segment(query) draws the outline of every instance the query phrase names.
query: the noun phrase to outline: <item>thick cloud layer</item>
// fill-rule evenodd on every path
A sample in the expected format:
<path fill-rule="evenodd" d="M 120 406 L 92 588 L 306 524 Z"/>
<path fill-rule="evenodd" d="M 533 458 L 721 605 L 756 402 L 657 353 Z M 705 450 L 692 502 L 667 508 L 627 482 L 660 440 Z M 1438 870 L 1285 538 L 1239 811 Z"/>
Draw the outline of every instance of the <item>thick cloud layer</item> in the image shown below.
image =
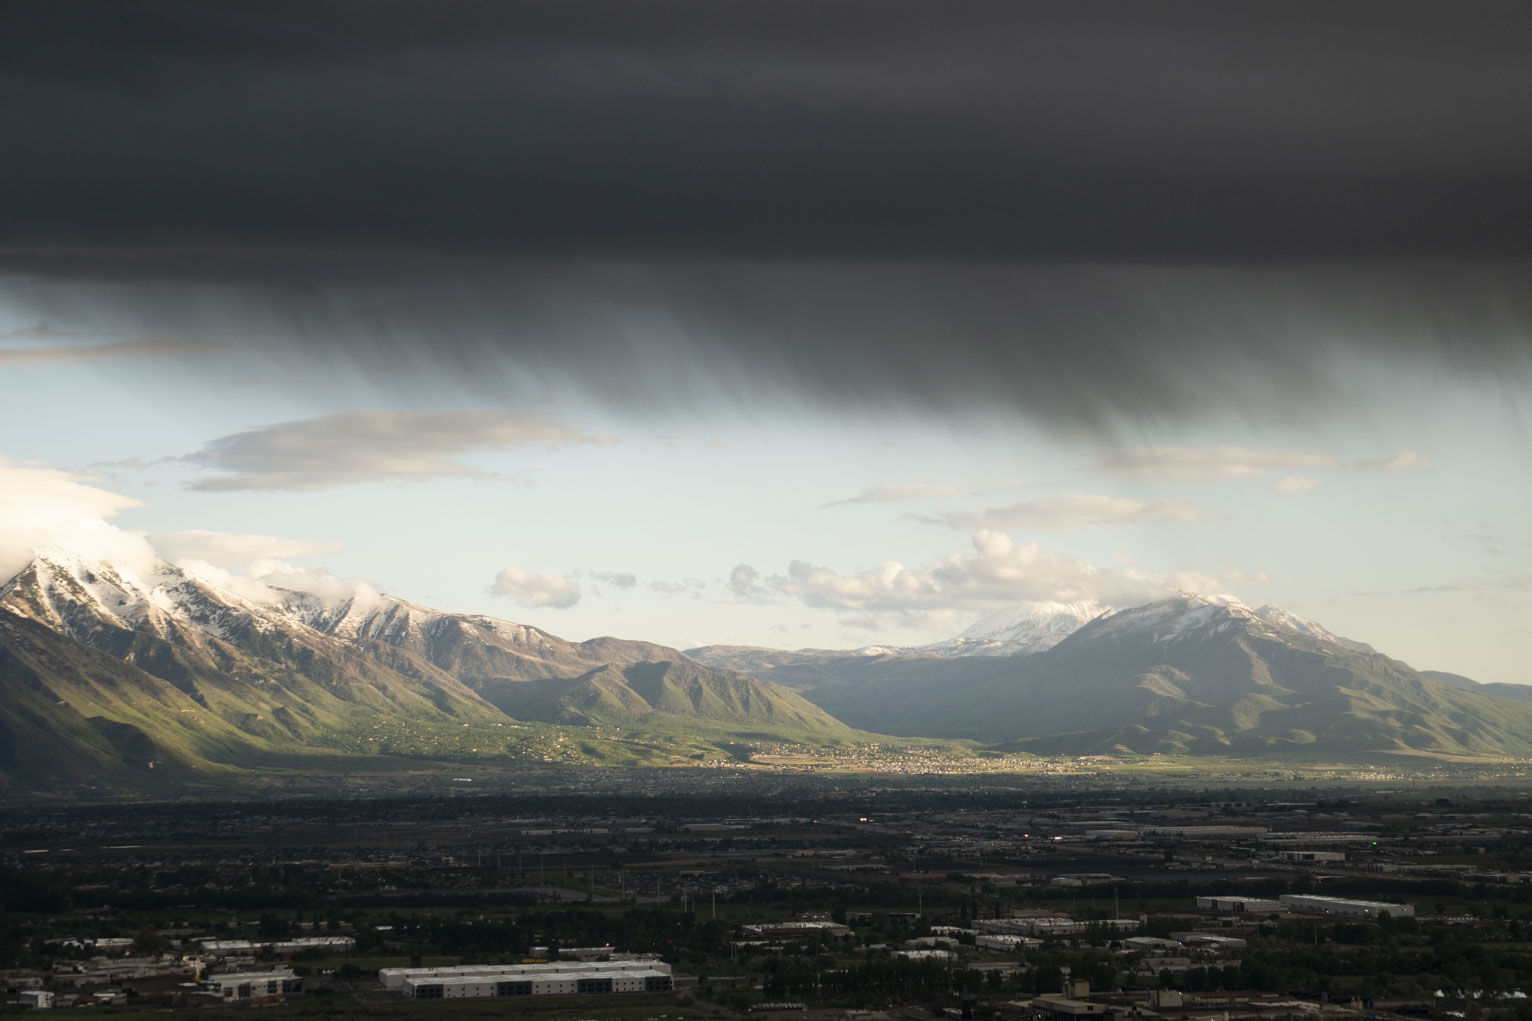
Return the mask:
<path fill-rule="evenodd" d="M 8 254 L 19 264 L 126 254 L 177 263 L 345 252 L 643 256 L 1214 261 L 1302 258 L 1528 256 L 1532 236 L 1525 177 L 1532 163 L 1531 10 L 1512 2 L 1296 2 L 1137 4 L 996 1 L 953 8 L 925 3 L 667 0 L 639 6 L 619 0 L 237 3 L 15 0 L 1 24 Z"/>
<path fill-rule="evenodd" d="M 573 377 L 604 399 L 655 408 L 703 391 L 732 401 L 776 390 L 841 408 L 1017 410 L 1065 424 L 1350 400 L 1358 371 L 1333 355 L 1525 384 L 1532 319 L 1532 9 L 1523 4 L 1288 0 L 1122 5 L 1082 0 L 941 5 L 901 2 L 626 0 L 238 3 L 15 0 L 0 15 L 1 164 L 0 299 L 34 310 L 97 303 L 146 332 L 315 348 L 351 367 L 390 354 L 471 386 L 504 387 L 490 365 Z"/>

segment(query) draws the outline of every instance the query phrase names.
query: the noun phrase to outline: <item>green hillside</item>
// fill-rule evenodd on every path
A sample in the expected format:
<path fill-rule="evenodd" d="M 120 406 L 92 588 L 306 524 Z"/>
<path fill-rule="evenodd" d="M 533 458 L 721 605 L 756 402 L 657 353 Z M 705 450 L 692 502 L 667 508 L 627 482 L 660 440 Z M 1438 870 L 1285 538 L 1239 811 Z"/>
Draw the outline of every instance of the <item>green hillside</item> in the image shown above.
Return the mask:
<path fill-rule="evenodd" d="M 601 666 L 577 677 L 481 685 L 485 697 L 515 719 L 594 725 L 658 725 L 665 721 L 706 721 L 714 726 L 732 724 L 785 737 L 848 736 L 849 729 L 816 706 L 788 690 L 741 675 L 716 671 L 685 660 Z"/>

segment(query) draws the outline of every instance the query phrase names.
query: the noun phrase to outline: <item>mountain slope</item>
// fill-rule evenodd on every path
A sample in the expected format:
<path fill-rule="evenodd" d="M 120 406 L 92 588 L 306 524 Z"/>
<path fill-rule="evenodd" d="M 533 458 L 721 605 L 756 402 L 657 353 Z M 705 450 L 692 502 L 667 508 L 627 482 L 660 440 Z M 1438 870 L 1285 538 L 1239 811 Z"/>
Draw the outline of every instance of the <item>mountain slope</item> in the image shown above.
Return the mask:
<path fill-rule="evenodd" d="M 1187 596 L 1120 612 L 1092 621 L 1046 656 L 1033 659 L 1026 677 L 992 681 L 979 695 L 996 717 L 1008 720 L 1013 738 L 1047 740 L 1095 750 L 1174 751 L 1222 754 L 1304 749 L 1327 752 L 1427 750 L 1467 754 L 1527 754 L 1532 751 L 1532 712 L 1506 701 L 1448 688 L 1397 661 L 1300 630 L 1238 604 Z"/>
<path fill-rule="evenodd" d="M 472 690 L 406 651 L 378 643 L 346 643 L 289 622 L 236 595 L 215 588 L 162 561 L 139 571 L 84 560 L 64 551 L 47 550 L 0 590 L 0 610 L 32 621 L 118 659 L 170 684 L 207 712 L 255 738 L 306 745 L 355 726 L 362 717 L 403 715 L 439 723 L 489 723 L 501 715 Z"/>
<path fill-rule="evenodd" d="M 1381 751 L 1532 755 L 1532 716 L 1528 706 L 1483 690 L 1454 688 L 1275 606 L 1253 610 L 1234 600 L 1184 596 L 1096 617 L 1045 651 L 1013 657 L 919 658 L 713 647 L 693 651 L 704 662 L 741 669 L 786 685 L 854 727 L 907 736 L 961 737 L 1012 744 L 1043 754 L 1132 751 L 1246 755 L 1309 753 L 1344 757 Z"/>
<path fill-rule="evenodd" d="M 1532 685 L 1497 682 L 1482 683 L 1460 674 L 1431 670 L 1425 670 L 1423 674 L 1449 687 L 1462 689 L 1481 694 L 1490 695 L 1515 701 L 1532 704 Z"/>
<path fill-rule="evenodd" d="M 651 727 L 671 727 L 689 724 L 744 724 L 766 733 L 848 737 L 850 729 L 821 709 L 789 690 L 739 674 L 723 674 L 684 660 L 601 666 L 577 678 L 553 678 L 498 686 L 491 697 L 497 705 L 516 718 L 554 723 Z"/>
<path fill-rule="evenodd" d="M 341 605 L 326 607 L 295 592 L 284 601 L 285 610 L 324 633 L 380 642 L 420 658 L 451 675 L 513 718 L 556 723 L 656 724 L 663 717 L 768 728 L 784 733 L 844 734 L 849 730 L 819 707 L 778 686 L 738 672 L 708 668 L 674 649 L 645 642 L 603 637 L 576 644 L 531 627 L 480 616 L 442 613 L 386 596 L 355 598 Z"/>
<path fill-rule="evenodd" d="M 784 690 L 744 675 L 712 670 L 662 646 L 608 638 L 573 644 L 536 629 L 483 617 L 445 614 L 360 588 L 347 599 L 328 601 L 296 591 L 263 589 L 256 599 L 222 589 L 165 562 L 128 566 L 88 561 L 63 550 L 48 549 L 0 589 L 0 779 L 32 785 L 82 783 L 113 774 L 134 790 L 317 754 L 450 756 L 516 754 L 517 741 L 535 741 L 537 731 L 506 728 L 512 716 L 564 725 L 621 724 L 633 730 L 620 754 L 666 757 L 664 742 L 679 740 L 690 758 L 698 757 L 697 741 L 743 737 L 842 739 L 850 731 L 819 708 Z M 646 730 L 669 736 L 646 750 L 631 746 Z"/>
<path fill-rule="evenodd" d="M 155 770 L 162 779 L 209 768 L 225 749 L 247 743 L 248 737 L 207 711 L 181 691 L 132 666 L 25 619 L 0 614 L 0 774 L 33 785 L 51 779 L 80 782 L 127 776 L 146 782 Z"/>

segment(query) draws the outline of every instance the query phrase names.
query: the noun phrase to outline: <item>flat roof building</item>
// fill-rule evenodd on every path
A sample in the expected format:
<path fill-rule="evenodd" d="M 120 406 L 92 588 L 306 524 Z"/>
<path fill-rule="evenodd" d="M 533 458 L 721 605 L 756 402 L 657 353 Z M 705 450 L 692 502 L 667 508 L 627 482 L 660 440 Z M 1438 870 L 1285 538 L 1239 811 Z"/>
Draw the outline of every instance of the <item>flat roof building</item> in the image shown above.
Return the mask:
<path fill-rule="evenodd" d="M 554 962 L 539 964 L 430 969 L 388 969 L 393 975 L 383 976 L 385 988 L 398 988 L 407 999 L 443 999 L 668 992 L 674 988 L 670 965 L 656 960 L 617 962 Z"/>
<path fill-rule="evenodd" d="M 1412 905 L 1303 894 L 1283 894 L 1280 898 L 1282 905 L 1292 911 L 1309 914 L 1375 919 L 1386 913 L 1393 918 L 1413 918 L 1415 913 Z"/>
<path fill-rule="evenodd" d="M 976 948 L 1006 952 L 1010 952 L 1040 948 L 1044 945 L 1042 940 L 1027 936 L 1013 934 L 991 933 L 982 933 L 974 937 Z"/>
<path fill-rule="evenodd" d="M 388 968 L 379 970 L 379 980 L 385 989 L 393 991 L 403 990 L 406 982 L 411 980 L 509 974 L 514 975 L 600 970 L 605 972 L 659 970 L 669 974 L 670 966 L 655 958 L 634 958 L 636 959 L 604 962 L 564 961 L 510 965 L 465 965 L 444 967 Z"/>
<path fill-rule="evenodd" d="M 274 1002 L 281 999 L 288 993 L 301 991 L 302 980 L 289 967 L 269 971 L 233 973 L 209 976 L 202 981 L 201 990 L 216 996 L 224 1003 L 251 1003 Z"/>
<path fill-rule="evenodd" d="M 833 938 L 843 938 L 849 935 L 851 930 L 848 926 L 826 920 L 805 920 L 746 924 L 741 926 L 742 933 L 747 937 L 788 938 L 821 935 Z"/>
<path fill-rule="evenodd" d="M 1206 909 L 1229 913 L 1266 913 L 1282 911 L 1283 904 L 1277 900 L 1236 895 L 1226 896 L 1198 896 L 1195 901 L 1198 908 Z"/>

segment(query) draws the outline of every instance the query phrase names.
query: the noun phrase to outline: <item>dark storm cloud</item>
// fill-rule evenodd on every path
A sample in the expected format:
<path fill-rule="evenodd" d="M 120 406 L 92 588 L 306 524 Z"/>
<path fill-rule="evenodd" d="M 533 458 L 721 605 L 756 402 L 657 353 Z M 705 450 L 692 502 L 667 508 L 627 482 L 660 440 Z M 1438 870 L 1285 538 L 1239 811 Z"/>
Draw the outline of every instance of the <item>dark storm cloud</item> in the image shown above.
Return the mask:
<path fill-rule="evenodd" d="M 1524 371 L 1532 258 L 1532 7 L 1519 3 L 1355 2 L 1061 3 L 589 2 L 119 3 L 13 0 L 0 13 L 0 267 L 20 276 L 5 295 L 46 317 L 63 281 L 84 281 L 73 295 L 145 321 L 189 323 L 327 347 L 338 364 L 413 361 L 492 387 L 498 362 L 575 375 L 604 397 L 652 403 L 704 384 L 728 396 L 774 386 L 826 401 L 1001 405 L 1069 421 L 1162 413 L 1299 392 L 1312 401 L 1347 385 L 1316 361 L 1331 346 L 1489 375 Z"/>
<path fill-rule="evenodd" d="M 4 242 L 11 265 L 46 268 L 49 260 L 125 257 L 201 269 L 240 258 L 353 253 L 528 255 L 1199 261 L 1531 255 L 1532 10 L 1523 4 L 1368 2 L 944 4 L 889 2 L 476 2 L 136 3 L 13 0 L 0 20 L 0 79 L 4 84 Z"/>

